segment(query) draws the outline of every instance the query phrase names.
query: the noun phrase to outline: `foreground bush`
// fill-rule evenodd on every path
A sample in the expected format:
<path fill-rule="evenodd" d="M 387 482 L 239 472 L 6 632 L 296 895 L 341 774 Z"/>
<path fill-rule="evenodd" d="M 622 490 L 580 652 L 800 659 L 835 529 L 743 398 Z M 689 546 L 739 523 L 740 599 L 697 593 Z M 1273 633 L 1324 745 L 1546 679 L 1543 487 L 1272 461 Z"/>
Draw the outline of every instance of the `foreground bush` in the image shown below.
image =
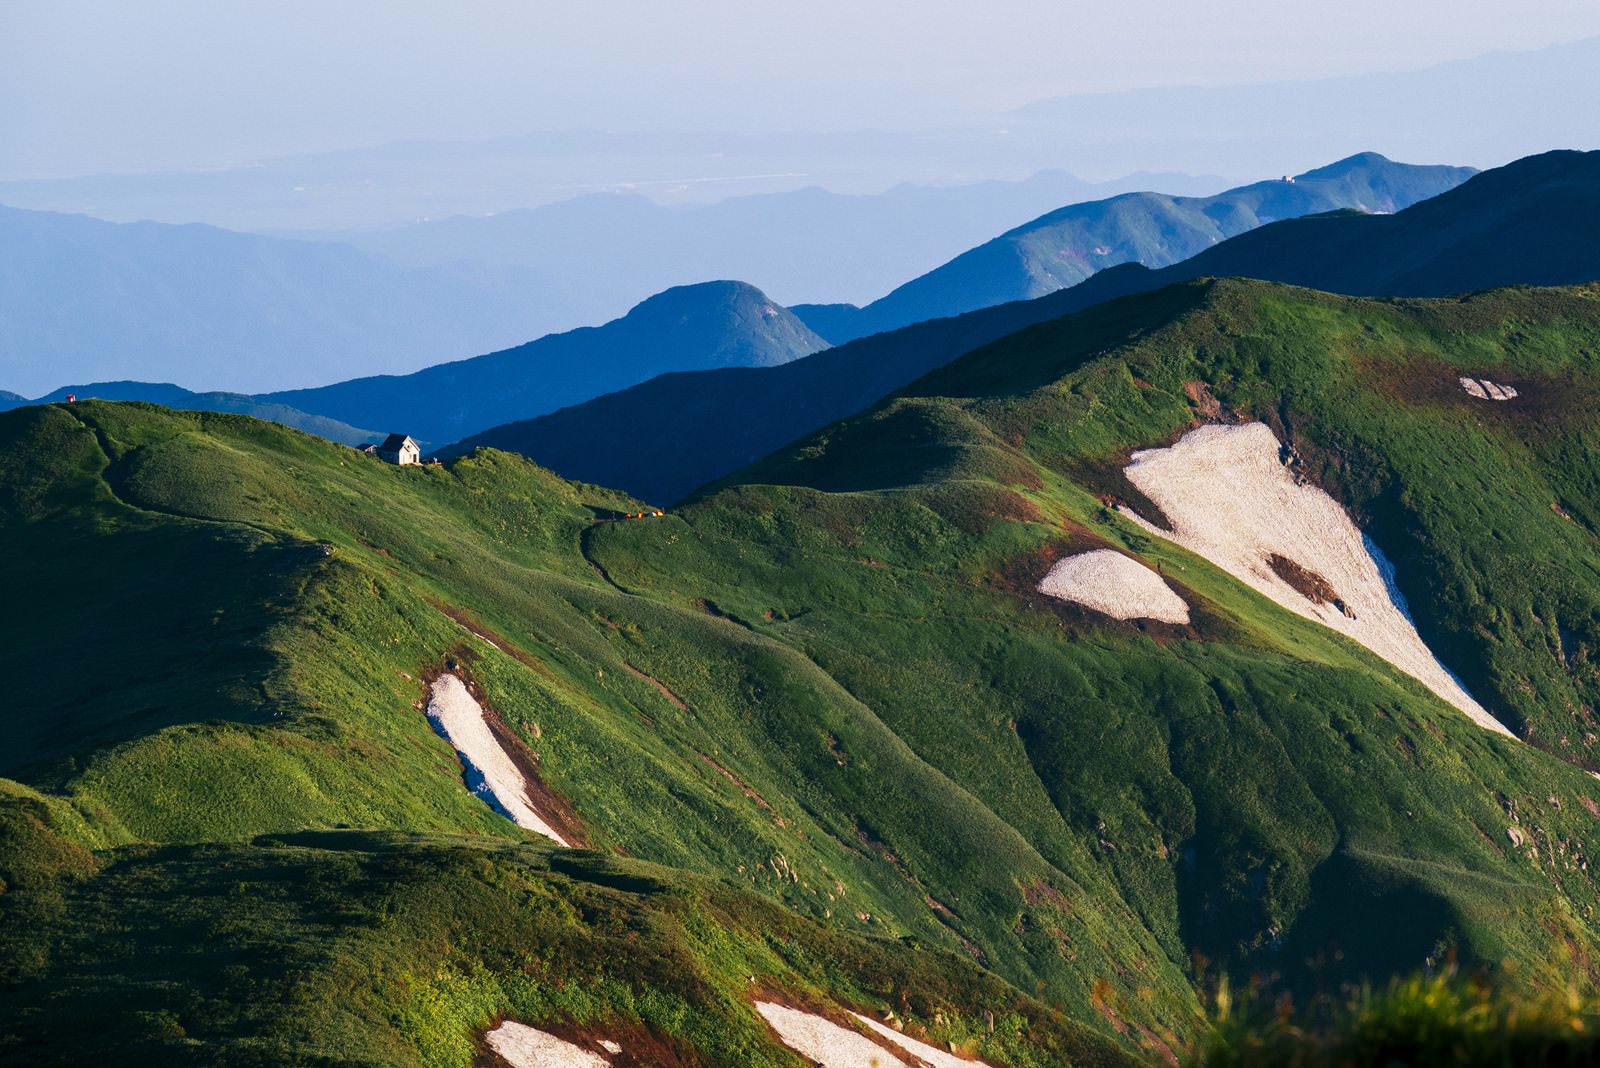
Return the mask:
<path fill-rule="evenodd" d="M 1359 1066 L 1466 1066 L 1583 1065 L 1600 1063 L 1600 1003 L 1574 993 L 1513 994 L 1475 976 L 1464 976 L 1451 969 L 1437 975 L 1397 981 L 1381 992 L 1363 989 L 1341 1000 L 1326 1000 L 1305 1011 L 1297 1013 L 1286 999 L 1272 1006 L 1249 1002 L 1235 1003 L 1225 982 L 1217 992 L 1211 1025 L 1186 1062 L 1200 1068 L 1355 1068 Z"/>

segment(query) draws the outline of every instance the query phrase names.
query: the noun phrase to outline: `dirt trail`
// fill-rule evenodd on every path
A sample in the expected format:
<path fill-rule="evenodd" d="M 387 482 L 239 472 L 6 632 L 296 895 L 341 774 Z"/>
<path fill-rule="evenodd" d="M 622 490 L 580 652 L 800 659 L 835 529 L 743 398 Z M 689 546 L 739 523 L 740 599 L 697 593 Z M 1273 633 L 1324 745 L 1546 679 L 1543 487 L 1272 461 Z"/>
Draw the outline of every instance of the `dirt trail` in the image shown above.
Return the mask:
<path fill-rule="evenodd" d="M 1470 695 L 1424 644 L 1392 579 L 1392 568 L 1336 501 L 1319 488 L 1298 482 L 1280 460 L 1280 443 L 1267 425 L 1253 423 L 1245 425 L 1209 425 L 1193 430 L 1171 447 L 1137 452 L 1126 470 L 1127 478 L 1165 514 L 1173 529 L 1162 530 L 1128 509 L 1124 513 L 1152 533 L 1188 548 L 1284 607 L 1350 637 L 1423 684 L 1487 730 L 1515 737 Z M 1292 585 L 1284 575 L 1300 579 Z"/>
<path fill-rule="evenodd" d="M 594 532 L 603 525 L 603 521 L 597 521 L 581 531 L 579 535 L 579 552 L 601 580 L 614 589 L 623 594 L 631 594 L 631 591 L 615 581 L 604 567 L 593 557 L 590 542 Z"/>
<path fill-rule="evenodd" d="M 657 689 L 672 704 L 680 710 L 688 711 L 688 705 L 662 682 L 645 672 L 630 663 L 624 662 L 624 667 L 628 672 Z"/>

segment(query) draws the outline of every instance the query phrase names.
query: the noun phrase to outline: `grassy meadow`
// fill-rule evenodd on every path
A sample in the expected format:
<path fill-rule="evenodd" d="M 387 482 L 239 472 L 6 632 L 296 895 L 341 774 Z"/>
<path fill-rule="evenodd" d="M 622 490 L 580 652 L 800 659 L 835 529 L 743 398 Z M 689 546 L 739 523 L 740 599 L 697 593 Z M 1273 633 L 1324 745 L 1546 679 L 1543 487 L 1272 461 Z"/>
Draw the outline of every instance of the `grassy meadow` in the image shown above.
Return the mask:
<path fill-rule="evenodd" d="M 757 992 L 884 1012 L 998 1065 L 1108 1063 L 1196 1051 L 1206 1064 L 1355 1063 L 1274 1059 L 1288 1030 L 1240 1038 L 1204 997 L 1222 977 L 1306 1004 L 1456 962 L 1508 996 L 1592 988 L 1600 936 L 1587 842 L 1600 828 L 1594 656 L 1600 651 L 1596 440 L 1600 294 L 1592 289 L 1498 291 L 1450 301 L 1363 301 L 1259 283 L 1203 281 L 1115 302 L 981 348 L 869 411 L 801 441 L 658 518 L 625 519 L 646 505 L 489 450 L 440 466 L 397 468 L 289 429 L 231 415 L 87 401 L 0 413 L 0 575 L 13 660 L 0 778 L 0 1055 L 66 1062 L 125 1047 L 171 1063 L 469 1064 L 492 1021 L 622 1029 L 686 1064 L 795 1064 L 748 1007 Z M 1205 419 L 1264 420 L 1394 560 L 1421 634 L 1482 702 L 1527 741 L 1495 738 L 1373 654 L 1274 604 L 1108 506 L 1142 503 L 1120 472 L 1131 450 L 1167 443 Z M 457 757 L 422 715 L 427 678 L 445 669 L 469 676 L 583 830 L 584 850 L 548 850 L 465 790 Z M 1121 622 L 1042 597 L 1034 586 L 1060 555 L 1108 545 L 1156 566 L 1192 608 L 1189 626 Z M 1460 391 L 1462 373 L 1516 384 L 1518 401 L 1493 406 Z M 1377 1008 L 1356 1008 L 1340 1027 L 1377 1027 Z"/>

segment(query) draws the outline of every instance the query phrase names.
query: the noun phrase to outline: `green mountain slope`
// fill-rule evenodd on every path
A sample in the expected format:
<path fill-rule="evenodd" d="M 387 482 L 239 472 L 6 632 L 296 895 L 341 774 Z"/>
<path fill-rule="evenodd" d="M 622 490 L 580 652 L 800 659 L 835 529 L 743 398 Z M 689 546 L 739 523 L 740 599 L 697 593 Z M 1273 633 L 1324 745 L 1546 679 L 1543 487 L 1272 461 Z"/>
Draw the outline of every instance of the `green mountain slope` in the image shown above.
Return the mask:
<path fill-rule="evenodd" d="M 0 976 L 11 993 L 0 1052 L 10 1063 L 313 1064 L 474 1064 L 477 1030 L 502 1016 L 555 1022 L 568 1037 L 605 1035 L 649 1065 L 733 1064 L 785 1068 L 800 1063 L 770 1039 L 747 1003 L 755 995 L 806 1005 L 889 1005 L 910 1030 L 930 1022 L 926 1038 L 981 1045 L 1017 1065 L 1131 1065 L 1128 1054 L 961 959 L 887 941 L 850 936 L 806 920 L 756 894 L 655 866 L 591 854 L 567 855 L 505 841 L 348 832 L 309 833 L 257 840 L 254 844 L 142 848 L 97 858 L 53 832 L 35 804 L 4 797 L 0 866 L 10 881 L 19 863 L 30 870 L 0 901 L 11 924 L 0 935 L 9 967 Z"/>
<path fill-rule="evenodd" d="M 861 934 L 902 934 L 953 950 L 1015 958 L 1018 978 L 1057 986 L 1083 1018 L 1096 977 L 1116 975 L 1112 960 L 1153 955 L 1154 945 L 1125 911 L 1120 923 L 1053 904 L 1090 896 L 993 814 L 916 757 L 876 716 L 795 651 L 706 614 L 629 598 L 607 584 L 580 550 L 596 523 L 638 506 L 613 494 L 567 486 L 517 458 L 488 456 L 441 469 L 401 470 L 272 425 L 235 417 L 91 402 L 4 415 L 5 588 L 41 612 L 15 640 L 32 667 L 15 691 L 20 715 L 0 773 L 50 795 L 61 820 L 88 846 L 132 849 L 145 842 L 249 844 L 257 835 L 349 826 L 525 838 L 463 787 L 461 767 L 421 714 L 424 674 L 452 666 L 488 693 L 548 785 L 575 808 L 590 844 L 719 875 Z M 1041 918 L 1014 932 L 1007 913 L 984 914 L 975 940 L 928 905 L 929 898 L 1005 902 Z M 1174 1031 L 1193 1024 L 1193 1001 L 1174 965 L 1146 965 L 1161 981 L 1148 1018 Z M 957 855 L 925 884 L 880 842 L 884 834 L 927 857 Z M 1086 948 L 1074 962 L 1055 955 L 1050 930 L 1071 930 Z M 817 737 L 821 729 L 853 755 L 848 768 Z M 1114 986 L 1130 999 L 1143 987 L 1131 972 Z M 902 785 L 874 801 L 882 776 Z M 1018 882 L 1046 896 L 1027 906 Z M 942 815 L 938 834 L 922 824 L 929 812 Z"/>
<path fill-rule="evenodd" d="M 1593 525 L 1585 511 L 1562 504 L 1593 476 L 1593 425 L 1584 398 L 1594 389 L 1595 293 L 1499 293 L 1457 303 L 1373 304 L 1242 283 L 1206 284 L 1119 303 L 1033 329 L 956 362 L 903 397 L 747 471 L 686 508 L 701 545 L 679 540 L 653 570 L 635 575 L 600 554 L 610 574 L 630 588 L 680 587 L 691 572 L 720 608 L 750 621 L 768 614 L 823 667 L 875 707 L 900 709 L 888 722 L 960 782 L 1010 750 L 1015 761 L 978 795 L 1004 813 L 1003 791 L 1020 782 L 1044 783 L 1055 806 L 1078 826 L 1102 827 L 1125 895 L 1146 908 L 1147 923 L 1210 955 L 1291 972 L 1331 935 L 1347 962 L 1427 958 L 1422 942 L 1483 937 L 1483 958 L 1513 956 L 1518 924 L 1505 909 L 1532 885 L 1488 872 L 1517 857 L 1505 846 L 1512 814 L 1572 811 L 1574 799 L 1556 791 L 1517 799 L 1504 778 L 1509 760 L 1579 788 L 1579 836 L 1593 832 L 1587 777 L 1558 769 L 1523 746 L 1487 756 L 1488 742 L 1458 716 L 1425 725 L 1365 688 L 1377 684 L 1370 669 L 1336 669 L 1318 683 L 1305 659 L 1311 641 L 1258 606 L 1213 601 L 1222 620 L 1197 622 L 1200 642 L 1121 649 L 1096 625 L 1093 636 L 1034 651 L 997 613 L 995 630 L 976 625 L 947 586 L 921 588 L 903 576 L 909 569 L 955 575 L 1001 603 L 1069 547 L 1110 543 L 1157 563 L 1204 602 L 1230 595 L 1201 577 L 1195 559 L 1150 538 L 1103 510 L 1098 493 L 1129 493 L 1114 474 L 1129 449 L 1170 439 L 1197 417 L 1185 383 L 1207 382 L 1229 408 L 1292 429 L 1294 443 L 1318 478 L 1350 505 L 1397 563 L 1423 634 L 1501 716 L 1544 747 L 1587 766 L 1593 741 Z M 1528 384 L 1525 406 L 1484 411 L 1454 381 L 1458 372 L 1491 372 Z M 1038 530 L 1031 559 L 1017 546 L 987 559 L 960 545 L 958 530 L 995 527 Z M 1537 867 L 1552 865 L 1551 886 L 1592 894 L 1585 871 L 1560 849 Z M 891 549 L 867 534 L 884 519 L 883 494 L 897 509 L 906 541 Z M 1551 923 L 1588 908 L 1572 899 L 1550 911 L 1528 899 L 1510 908 Z M 840 545 L 787 549 L 794 530 L 834 530 Z M 1356 945 L 1357 917 L 1391 911 L 1398 921 Z M 764 539 L 783 574 L 746 564 L 748 538 Z M 899 625 L 867 607 L 890 590 L 905 593 Z M 1271 649 L 1287 641 L 1296 666 L 1273 667 Z M 861 561 L 847 582 L 824 577 L 844 571 L 843 556 Z M 779 581 L 787 596 L 774 605 L 766 591 Z"/>
<path fill-rule="evenodd" d="M 401 469 L 246 418 L 96 402 L 0 415 L 0 580 L 30 612 L 9 616 L 4 638 L 14 653 L 2 867 L 4 923 L 5 1036 L 30 1044 L 104 997 L 130 1007 L 111 1030 L 56 1039 L 80 1054 L 123 1033 L 162 1049 L 246 1057 L 251 1034 L 305 1059 L 358 1032 L 364 1060 L 466 1064 L 476 1035 L 506 1014 L 536 1025 L 626 1027 L 713 1064 L 788 1063 L 748 1007 L 759 989 L 903 1015 L 997 1064 L 1062 1063 L 1181 1046 L 1197 1033 L 1197 984 L 1218 972 L 1275 975 L 1294 991 L 1418 969 L 1450 952 L 1530 986 L 1593 982 L 1596 889 L 1586 863 L 1600 786 L 1588 773 L 1600 599 L 1593 558 L 1600 295 L 1593 290 L 1496 292 L 1465 300 L 1380 302 L 1226 281 L 1167 289 L 1045 324 L 968 355 L 864 416 L 834 426 L 666 516 L 632 519 L 637 503 L 488 450 L 439 468 Z M 1103 503 L 1141 500 L 1119 473 L 1128 456 L 1214 418 L 1265 420 L 1395 561 L 1422 635 L 1485 705 L 1536 744 L 1491 735 L 1371 652 L 1275 604 Z M 422 713 L 427 683 L 440 670 L 466 676 L 587 850 L 552 850 L 489 811 Z M 1039 595 L 1035 584 L 1061 555 L 1108 545 L 1157 567 L 1192 608 L 1190 624 L 1125 623 Z M 1513 402 L 1468 396 L 1458 374 L 1515 385 Z M 616 938 L 656 966 L 620 970 Z M 542 933 L 553 915 L 573 916 L 570 942 Z"/>
<path fill-rule="evenodd" d="M 1123 263 L 1139 263 L 1155 269 L 1185 260 L 1220 242 L 1270 222 L 1340 209 L 1393 213 L 1453 188 L 1476 173 L 1472 168 L 1397 164 L 1376 153 L 1362 153 L 1290 178 L 1254 183 L 1208 197 L 1184 197 L 1141 192 L 1060 208 L 971 249 L 938 268 L 908 282 L 849 316 L 837 305 L 822 310 L 819 329 L 835 344 L 924 320 L 952 316 L 980 308 L 1039 297 L 1076 284 L 1100 270 Z"/>

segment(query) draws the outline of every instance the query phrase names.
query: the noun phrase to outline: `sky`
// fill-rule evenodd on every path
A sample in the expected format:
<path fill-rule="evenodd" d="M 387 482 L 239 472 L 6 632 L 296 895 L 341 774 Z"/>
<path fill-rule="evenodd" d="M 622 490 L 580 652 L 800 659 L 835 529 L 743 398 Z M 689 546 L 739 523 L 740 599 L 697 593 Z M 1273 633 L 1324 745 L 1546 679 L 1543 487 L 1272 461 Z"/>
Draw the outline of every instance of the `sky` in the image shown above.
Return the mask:
<path fill-rule="evenodd" d="M 1232 84 L 1411 69 L 1500 49 L 1527 49 L 1600 35 L 1600 4 L 1593 0 L 1187 0 L 985 0 L 708 0 L 573 2 L 302 0 L 0 0 L 0 180 L 234 166 L 261 159 L 420 139 L 466 140 L 554 129 L 769 131 L 921 128 L 987 121 L 1037 98 L 1155 86 Z"/>

